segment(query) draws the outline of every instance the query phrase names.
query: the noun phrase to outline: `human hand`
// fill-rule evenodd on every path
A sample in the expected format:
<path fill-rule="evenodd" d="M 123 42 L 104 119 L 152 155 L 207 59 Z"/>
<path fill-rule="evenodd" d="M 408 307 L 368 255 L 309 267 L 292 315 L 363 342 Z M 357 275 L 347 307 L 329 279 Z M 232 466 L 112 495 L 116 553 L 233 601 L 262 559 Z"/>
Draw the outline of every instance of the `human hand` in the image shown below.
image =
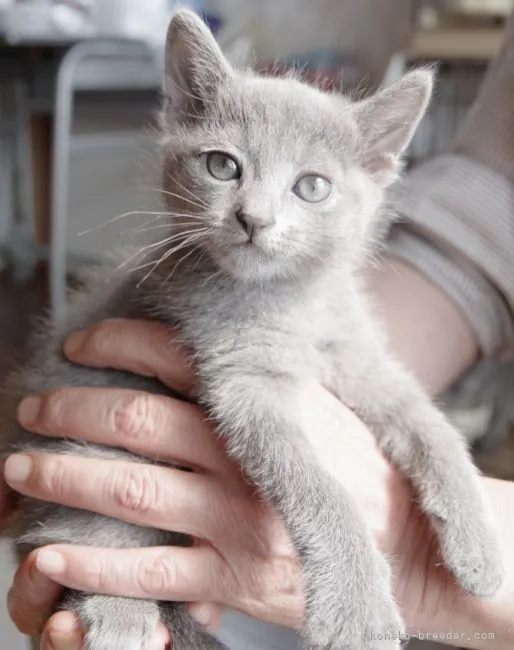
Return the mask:
<path fill-rule="evenodd" d="M 148 465 L 31 454 L 32 470 L 23 482 L 8 477 L 14 463 L 12 459 L 5 466 L 10 487 L 29 496 L 91 510 L 132 522 L 191 534 L 199 541 L 193 548 L 139 549 L 134 551 L 54 546 L 67 564 L 61 571 L 51 570 L 44 562 L 46 550 L 35 551 L 19 569 L 10 600 L 10 611 L 20 630 L 33 635 L 39 632 L 60 590 L 58 584 L 87 591 L 201 603 L 194 606 L 195 615 L 213 625 L 219 606 L 228 606 L 266 621 L 301 628 L 304 606 L 301 570 L 284 526 L 273 508 L 263 503 L 226 454 L 198 408 L 172 399 L 120 390 L 67 389 L 44 395 L 39 405 L 27 400 L 19 409 L 23 426 L 42 435 L 66 436 L 123 447 L 148 456 L 156 456 L 196 468 L 195 474 Z M 378 451 L 373 437 L 353 414 L 320 386 L 312 385 L 306 392 L 305 425 L 317 428 L 316 451 L 323 465 L 353 494 L 373 535 L 384 552 L 396 559 L 396 594 L 410 630 L 449 623 L 457 589 L 442 567 L 427 524 L 412 503 L 409 487 Z M 170 332 L 155 323 L 109 321 L 71 339 L 65 351 L 76 363 L 122 368 L 137 373 L 157 376 L 161 381 L 185 391 L 194 387 L 194 375 L 182 350 L 170 345 Z M 43 650 L 78 650 L 81 645 L 80 629 L 69 613 L 62 612 L 50 618 L 43 636 Z"/>

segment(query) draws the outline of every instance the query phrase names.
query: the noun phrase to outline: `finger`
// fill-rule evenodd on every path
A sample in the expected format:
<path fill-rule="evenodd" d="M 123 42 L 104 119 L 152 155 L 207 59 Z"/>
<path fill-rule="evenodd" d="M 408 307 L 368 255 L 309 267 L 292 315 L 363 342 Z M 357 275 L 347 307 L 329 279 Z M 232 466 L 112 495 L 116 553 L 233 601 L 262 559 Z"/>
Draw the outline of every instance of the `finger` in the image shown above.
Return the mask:
<path fill-rule="evenodd" d="M 200 468 L 214 470 L 229 464 L 219 442 L 206 421 L 203 411 L 197 407 L 186 402 L 144 392 L 120 389 L 66 388 L 52 391 L 36 397 L 30 397 L 21 402 L 18 412 L 19 422 L 28 430 L 44 435 L 70 438 L 124 448 L 137 453 Z"/>
<path fill-rule="evenodd" d="M 45 627 L 41 640 L 40 646 L 41 650 L 82 650 L 83 646 L 83 636 L 80 624 L 76 617 L 70 612 L 63 611 L 52 616 Z"/>
<path fill-rule="evenodd" d="M 219 555 L 209 546 L 197 546 L 189 548 L 177 547 L 157 547 L 138 549 L 111 549 L 58 545 L 44 548 L 37 552 L 37 567 L 43 574 L 69 588 L 95 593 L 144 599 L 195 602 L 206 599 L 210 602 L 219 602 L 227 587 L 230 575 Z"/>
<path fill-rule="evenodd" d="M 24 635 L 37 636 L 41 633 L 43 626 L 53 610 L 54 605 L 62 591 L 62 587 L 41 573 L 36 567 L 36 553 L 31 553 L 20 566 L 15 575 L 12 588 L 9 593 L 7 603 L 10 616 L 17 627 Z"/>
<path fill-rule="evenodd" d="M 30 453 L 12 456 L 7 459 L 4 469 L 5 480 L 12 489 L 25 495 L 47 501 L 90 511 L 135 524 L 188 534 L 197 537 L 211 540 L 218 528 L 217 519 L 225 496 L 220 484 L 206 476 L 158 466 L 127 462 L 58 455 Z"/>
<path fill-rule="evenodd" d="M 63 611 L 56 614 L 50 619 L 45 627 L 41 640 L 41 650 L 82 650 L 83 646 L 83 634 L 81 626 L 78 620 L 72 613 Z M 150 644 L 149 648 L 143 648 L 140 650 L 164 650 L 170 642 L 170 635 L 166 628 L 161 624 Z"/>
<path fill-rule="evenodd" d="M 68 358 L 78 364 L 101 368 L 108 367 L 132 372 L 139 375 L 154 377 L 166 385 L 185 395 L 189 394 L 194 390 L 195 378 L 191 358 L 177 340 L 177 334 L 163 324 L 149 321 L 116 319 L 111 319 L 99 323 L 87 329 L 78 331 L 71 335 L 65 344 L 64 349 Z"/>

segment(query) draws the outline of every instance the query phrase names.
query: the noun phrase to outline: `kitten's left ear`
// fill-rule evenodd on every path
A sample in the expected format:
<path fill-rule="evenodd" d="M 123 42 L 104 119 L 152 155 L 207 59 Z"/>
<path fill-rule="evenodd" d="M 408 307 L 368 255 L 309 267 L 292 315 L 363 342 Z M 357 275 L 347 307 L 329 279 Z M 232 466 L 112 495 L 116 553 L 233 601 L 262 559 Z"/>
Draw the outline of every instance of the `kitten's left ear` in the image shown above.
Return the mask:
<path fill-rule="evenodd" d="M 164 93 L 168 103 L 168 108 L 175 119 L 179 119 L 201 112 L 202 106 L 212 101 L 220 85 L 227 81 L 232 75 L 232 68 L 223 54 L 211 32 L 202 19 L 191 10 L 181 9 L 175 13 L 169 26 L 166 45 Z"/>
<path fill-rule="evenodd" d="M 400 157 L 408 146 L 418 125 L 425 113 L 431 96 L 433 85 L 433 72 L 422 69 L 406 74 L 401 80 L 370 98 L 357 103 L 354 107 L 360 134 L 359 155 L 359 162 L 374 178 L 381 185 L 386 186 L 395 180 L 400 168 Z"/>

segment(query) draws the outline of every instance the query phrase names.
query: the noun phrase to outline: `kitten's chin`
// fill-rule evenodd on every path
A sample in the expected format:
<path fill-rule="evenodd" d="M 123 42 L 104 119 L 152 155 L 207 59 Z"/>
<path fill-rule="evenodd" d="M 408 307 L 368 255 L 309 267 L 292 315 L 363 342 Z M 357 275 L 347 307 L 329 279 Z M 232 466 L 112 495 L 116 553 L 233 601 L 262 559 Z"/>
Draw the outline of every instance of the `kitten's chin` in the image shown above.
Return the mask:
<path fill-rule="evenodd" d="M 269 254 L 251 245 L 236 245 L 228 249 L 221 251 L 219 250 L 211 252 L 218 266 L 233 277 L 244 282 L 262 282 L 269 281 L 277 277 L 283 277 L 287 275 L 287 265 L 284 264 L 284 260 Z"/>

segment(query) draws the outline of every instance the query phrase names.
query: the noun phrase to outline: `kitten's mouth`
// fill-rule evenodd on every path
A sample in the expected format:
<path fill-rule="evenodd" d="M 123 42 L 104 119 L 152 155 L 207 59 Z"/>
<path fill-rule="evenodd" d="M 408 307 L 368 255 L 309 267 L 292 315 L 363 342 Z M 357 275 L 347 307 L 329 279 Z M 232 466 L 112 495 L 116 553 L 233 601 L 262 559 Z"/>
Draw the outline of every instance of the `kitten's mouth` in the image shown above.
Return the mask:
<path fill-rule="evenodd" d="M 269 256 L 269 252 L 266 247 L 259 243 L 253 239 L 248 239 L 248 240 L 234 244 L 233 249 L 241 252 L 245 251 L 258 253 L 262 255 Z"/>
<path fill-rule="evenodd" d="M 255 242 L 250 239 L 246 240 L 246 241 L 235 244 L 237 248 L 247 249 L 252 248 L 258 248 L 255 244 Z"/>
<path fill-rule="evenodd" d="M 250 231 L 244 234 L 244 238 L 234 237 L 234 241 L 231 243 L 231 247 L 237 249 L 250 249 L 254 248 L 259 250 L 263 248 L 262 246 L 262 242 L 259 242 L 259 238 L 255 230 L 251 229 Z"/>
<path fill-rule="evenodd" d="M 273 257 L 273 251 L 265 237 L 257 231 L 250 233 L 231 233 L 225 242 L 220 242 L 220 251 L 224 251 L 226 255 L 235 257 L 242 261 L 245 255 L 251 256 L 256 261 L 260 260 L 263 261 L 268 260 Z"/>

